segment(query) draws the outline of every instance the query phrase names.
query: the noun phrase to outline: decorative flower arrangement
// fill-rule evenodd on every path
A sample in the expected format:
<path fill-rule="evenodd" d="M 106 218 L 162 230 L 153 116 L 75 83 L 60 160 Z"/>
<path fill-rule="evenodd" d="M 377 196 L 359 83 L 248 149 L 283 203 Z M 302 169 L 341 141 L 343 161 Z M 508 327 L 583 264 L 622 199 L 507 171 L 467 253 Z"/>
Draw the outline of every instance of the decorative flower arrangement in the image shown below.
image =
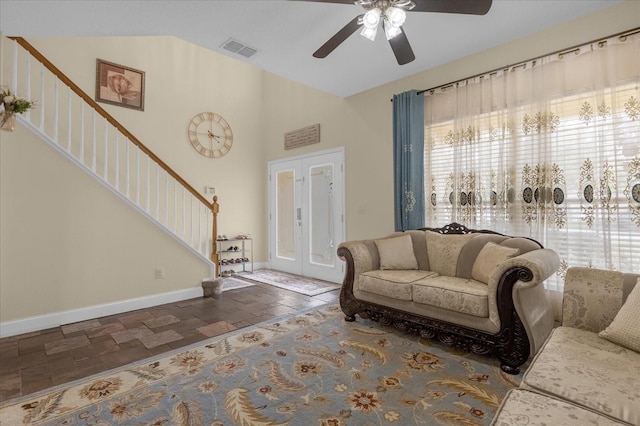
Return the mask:
<path fill-rule="evenodd" d="M 0 127 L 4 126 L 16 113 L 21 114 L 36 106 L 34 101 L 30 101 L 22 97 L 14 95 L 9 89 L 2 88 L 0 95 L 0 100 L 4 108 L 4 109 L 0 123 Z"/>

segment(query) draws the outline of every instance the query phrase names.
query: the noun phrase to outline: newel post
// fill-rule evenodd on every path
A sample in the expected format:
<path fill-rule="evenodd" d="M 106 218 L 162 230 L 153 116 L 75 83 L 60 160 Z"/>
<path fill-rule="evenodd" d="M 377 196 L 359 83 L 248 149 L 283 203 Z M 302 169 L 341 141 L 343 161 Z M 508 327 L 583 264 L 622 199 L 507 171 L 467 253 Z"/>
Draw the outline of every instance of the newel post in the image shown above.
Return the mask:
<path fill-rule="evenodd" d="M 219 268 L 217 248 L 217 234 L 218 236 L 217 227 L 217 218 L 219 211 L 219 205 L 217 201 L 218 197 L 214 195 L 212 204 L 211 205 L 211 209 L 213 214 L 212 235 L 212 242 L 211 261 L 215 263 L 216 266 L 215 271 L 215 278 L 219 277 Z"/>

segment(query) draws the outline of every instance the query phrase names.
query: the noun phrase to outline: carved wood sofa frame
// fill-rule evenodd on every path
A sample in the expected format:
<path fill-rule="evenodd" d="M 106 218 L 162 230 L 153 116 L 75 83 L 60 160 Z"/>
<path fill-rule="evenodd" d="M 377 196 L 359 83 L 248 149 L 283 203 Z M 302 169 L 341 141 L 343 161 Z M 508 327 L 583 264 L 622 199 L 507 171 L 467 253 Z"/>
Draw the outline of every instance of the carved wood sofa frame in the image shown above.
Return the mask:
<path fill-rule="evenodd" d="M 340 296 L 340 305 L 347 321 L 355 321 L 355 315 L 387 325 L 391 325 L 401 330 L 417 334 L 424 338 L 435 338 L 448 345 L 469 352 L 485 355 L 496 355 L 501 362 L 501 369 L 510 374 L 518 374 L 520 366 L 526 362 L 530 353 L 530 344 L 525 328 L 514 306 L 512 295 L 512 288 L 517 281 L 530 282 L 534 275 L 527 267 L 514 267 L 503 274 L 498 285 L 497 302 L 501 327 L 498 333 L 494 334 L 429 317 L 422 316 L 370 302 L 357 299 L 353 293 L 353 289 L 355 273 L 353 257 L 348 249 L 340 247 L 337 252 L 338 256 L 344 260 L 347 266 Z M 437 232 L 443 234 L 458 234 L 479 233 L 505 235 L 489 230 L 473 230 L 455 222 L 440 228 L 421 228 L 420 230 Z M 531 239 L 542 248 L 540 243 Z"/>

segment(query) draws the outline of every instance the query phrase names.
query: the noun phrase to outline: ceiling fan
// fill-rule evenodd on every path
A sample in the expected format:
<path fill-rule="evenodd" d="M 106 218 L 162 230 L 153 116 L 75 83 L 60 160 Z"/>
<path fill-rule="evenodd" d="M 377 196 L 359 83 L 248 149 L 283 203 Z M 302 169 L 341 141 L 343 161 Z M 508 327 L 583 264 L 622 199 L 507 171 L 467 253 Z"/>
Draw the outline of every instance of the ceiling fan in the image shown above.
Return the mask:
<path fill-rule="evenodd" d="M 399 65 L 404 65 L 414 60 L 415 56 L 402 26 L 406 17 L 406 12 L 431 12 L 482 15 L 488 13 L 493 0 L 297 0 L 327 3 L 354 4 L 362 7 L 367 11 L 349 22 L 317 50 L 312 55 L 317 58 L 325 58 L 342 43 L 357 30 L 361 28 L 361 35 L 371 40 L 375 39 L 378 27 L 382 26 L 388 40 Z"/>

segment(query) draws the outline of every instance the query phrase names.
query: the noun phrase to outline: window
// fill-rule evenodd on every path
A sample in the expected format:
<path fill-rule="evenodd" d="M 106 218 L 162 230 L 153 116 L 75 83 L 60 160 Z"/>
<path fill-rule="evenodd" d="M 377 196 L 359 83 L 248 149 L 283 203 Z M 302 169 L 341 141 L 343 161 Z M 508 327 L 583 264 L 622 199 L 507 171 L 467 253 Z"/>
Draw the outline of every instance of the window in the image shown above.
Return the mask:
<path fill-rule="evenodd" d="M 490 229 L 507 234 L 531 237 L 557 252 L 563 262 L 557 276 L 547 282 L 547 288 L 561 290 L 565 270 L 571 266 L 587 266 L 629 272 L 640 272 L 640 116 L 640 49 L 639 34 L 585 45 L 568 55 L 554 55 L 425 93 L 425 213 L 427 226 L 440 226 L 454 221 L 473 228 Z"/>

